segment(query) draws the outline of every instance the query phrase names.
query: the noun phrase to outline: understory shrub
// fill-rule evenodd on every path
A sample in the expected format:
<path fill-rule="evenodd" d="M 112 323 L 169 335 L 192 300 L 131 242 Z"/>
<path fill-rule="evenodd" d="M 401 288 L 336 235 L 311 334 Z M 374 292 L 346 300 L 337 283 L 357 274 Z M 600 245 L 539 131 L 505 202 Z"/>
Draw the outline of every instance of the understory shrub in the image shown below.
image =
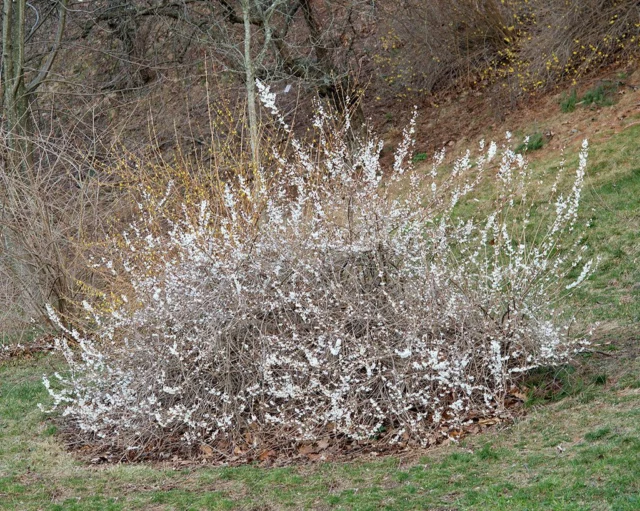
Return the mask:
<path fill-rule="evenodd" d="M 445 172 L 444 153 L 438 153 L 427 175 L 412 171 L 410 157 L 415 123 L 407 128 L 391 169 L 382 169 L 379 158 L 381 144 L 371 136 L 356 143 L 348 136 L 349 120 L 341 124 L 319 108 L 315 118 L 316 146 L 306 145 L 292 137 L 290 155 L 276 155 L 279 167 L 224 183 L 197 210 L 166 207 L 182 191 L 170 186 L 161 200 L 142 194 L 138 218 L 114 244 L 114 256 L 101 264 L 128 282 L 130 293 L 85 305 L 93 320 L 95 334 L 86 337 L 67 329 L 57 344 L 68 361 L 68 371 L 45 383 L 58 408 L 80 438 L 136 459 L 205 452 L 222 460 L 254 457 L 268 449 L 287 450 L 307 441 L 429 445 L 474 419 L 505 413 L 505 397 L 524 371 L 564 361 L 581 343 L 571 341 L 558 304 L 592 272 L 592 261 L 582 261 L 581 248 L 568 234 L 575 229 L 588 149 L 584 144 L 572 191 L 565 196 L 558 194 L 546 205 L 548 224 L 531 224 L 527 161 L 508 148 L 482 144 L 477 158 L 467 153 Z M 484 178 L 494 181 L 498 191 L 489 212 L 459 219 L 456 207 Z M 263 100 L 284 127 L 288 128 L 268 89 L 262 88 Z M 564 278 L 576 265 L 583 267 L 577 281 Z M 64 338 L 74 337 L 80 347 L 72 348 Z"/>

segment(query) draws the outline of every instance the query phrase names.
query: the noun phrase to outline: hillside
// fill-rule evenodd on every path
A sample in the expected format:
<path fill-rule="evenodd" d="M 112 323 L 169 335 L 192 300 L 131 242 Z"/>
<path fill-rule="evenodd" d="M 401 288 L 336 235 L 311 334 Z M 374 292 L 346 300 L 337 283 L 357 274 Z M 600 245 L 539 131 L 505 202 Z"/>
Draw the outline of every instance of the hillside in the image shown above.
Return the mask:
<path fill-rule="evenodd" d="M 540 134 L 541 148 L 527 152 L 542 195 L 557 171 L 563 147 L 569 169 L 574 166 L 579 145 L 585 137 L 590 140 L 590 156 L 579 220 L 591 222 L 586 237 L 589 253 L 603 257 L 596 272 L 577 293 L 570 305 L 576 312 L 578 332 L 594 327 L 592 346 L 565 366 L 536 371 L 525 379 L 520 394 L 525 403 L 513 423 L 496 418 L 478 426 L 467 437 L 427 450 L 406 449 L 390 453 L 384 451 L 343 457 L 319 448 L 301 454 L 292 466 L 272 467 L 268 458 L 251 466 L 208 467 L 205 460 L 173 460 L 143 464 L 114 464 L 92 454 L 91 448 L 70 451 L 52 418 L 35 407 L 49 398 L 40 378 L 64 367 L 59 355 L 16 350 L 0 359 L 0 509 L 32 510 L 227 509 L 376 509 L 635 510 L 640 508 L 640 269 L 640 109 L 639 74 L 620 76 L 616 73 L 579 84 L 575 111 L 563 113 L 560 106 L 570 91 L 544 97 L 529 108 L 487 125 L 487 115 L 476 117 L 469 102 L 482 101 L 482 97 L 454 99 L 438 108 L 438 116 L 421 113 L 413 158 L 419 170 L 435 147 L 445 144 L 450 154 L 460 154 L 483 138 L 500 140 L 510 130 L 517 146 L 526 135 Z M 383 122 L 381 132 L 387 146 L 397 144 L 400 122 L 392 117 Z M 608 94 L 588 105 L 582 98 L 602 84 L 616 82 Z M 480 209 L 493 190 L 479 189 L 472 207 Z M 438 134 L 442 124 L 451 138 Z"/>

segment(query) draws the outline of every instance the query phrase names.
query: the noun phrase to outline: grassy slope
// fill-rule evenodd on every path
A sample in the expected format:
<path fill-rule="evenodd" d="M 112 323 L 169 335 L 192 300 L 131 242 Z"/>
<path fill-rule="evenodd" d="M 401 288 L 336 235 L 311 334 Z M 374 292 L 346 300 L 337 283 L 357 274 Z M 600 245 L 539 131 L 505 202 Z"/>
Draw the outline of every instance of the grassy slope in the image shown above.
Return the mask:
<path fill-rule="evenodd" d="M 597 271 L 593 277 L 571 297 L 571 302 L 581 327 L 599 324 L 595 331 L 597 339 L 635 336 L 640 329 L 640 261 L 640 124 L 631 119 L 630 127 L 602 141 L 597 138 L 590 140 L 589 161 L 579 212 L 579 228 L 589 222 L 583 242 L 588 248 L 584 260 L 597 256 L 601 258 Z M 539 189 L 529 192 L 544 202 L 559 168 L 557 151 L 548 151 L 540 157 L 532 159 L 533 183 Z M 572 184 L 577 166 L 578 143 L 566 151 L 565 175 L 562 183 L 567 190 Z M 492 191 L 486 187 L 480 190 L 480 203 L 470 201 L 462 209 L 476 209 L 491 198 Z M 580 265 L 570 277 L 575 280 L 580 271 Z M 537 216 L 531 217 L 535 225 Z"/>
<path fill-rule="evenodd" d="M 587 231 L 586 244 L 590 247 L 589 255 L 597 254 L 602 258 L 598 270 L 587 285 L 579 290 L 574 299 L 576 305 L 582 306 L 581 314 L 589 322 L 601 322 L 595 333 L 600 337 L 638 335 L 640 320 L 640 127 L 637 122 L 638 114 L 624 130 L 599 142 L 598 137 L 591 141 L 590 157 L 581 206 L 580 217 L 582 222 L 591 221 L 591 226 Z M 545 167 L 552 174 L 554 167 L 550 161 Z M 569 169 L 575 168 L 575 161 L 568 160 Z"/>
<path fill-rule="evenodd" d="M 580 377 L 570 397 L 533 409 L 527 417 L 513 426 L 463 440 L 460 444 L 402 458 L 371 459 L 345 464 L 320 464 L 304 467 L 264 469 L 258 467 L 177 469 L 139 465 L 88 466 L 74 460 L 57 442 L 53 429 L 33 404 L 47 397 L 40 382 L 41 373 L 48 370 L 52 359 L 28 360 L 3 366 L 0 370 L 0 509 L 33 510 L 226 509 L 432 509 L 517 510 L 589 510 L 593 509 L 640 510 L 640 359 L 630 362 L 614 356 L 606 359 L 617 368 L 600 367 L 597 377 Z M 602 374 L 609 374 L 605 385 Z"/>
<path fill-rule="evenodd" d="M 224 468 L 181 468 L 137 465 L 89 466 L 78 462 L 61 448 L 53 428 L 34 404 L 48 399 L 39 379 L 43 373 L 51 373 L 59 362 L 53 357 L 13 361 L 0 365 L 0 509 L 94 510 L 163 509 L 352 509 L 596 510 L 640 510 L 640 361 L 639 357 L 640 285 L 640 126 L 631 126 L 592 145 L 589 173 L 583 204 L 583 219 L 593 219 L 587 242 L 604 257 L 598 273 L 578 295 L 575 304 L 585 322 L 602 321 L 596 337 L 610 356 L 599 355 L 576 361 L 576 371 L 558 371 L 557 378 L 566 397 L 551 404 L 535 405 L 545 395 L 548 378 L 542 378 L 532 392 L 533 406 L 529 415 L 514 426 L 463 440 L 461 444 L 398 458 L 371 459 L 345 464 L 320 464 L 304 467 L 265 469 L 254 467 Z M 541 174 L 553 174 L 556 155 L 543 156 L 534 164 Z"/>

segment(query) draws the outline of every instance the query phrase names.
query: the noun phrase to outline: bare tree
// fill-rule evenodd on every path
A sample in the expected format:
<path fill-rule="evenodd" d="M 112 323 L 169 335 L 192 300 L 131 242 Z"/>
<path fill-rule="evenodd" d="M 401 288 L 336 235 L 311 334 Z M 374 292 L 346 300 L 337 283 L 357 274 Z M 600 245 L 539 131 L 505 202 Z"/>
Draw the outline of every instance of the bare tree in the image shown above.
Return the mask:
<path fill-rule="evenodd" d="M 58 0 L 45 12 L 25 0 L 4 0 L 2 17 L 2 92 L 3 134 L 6 141 L 2 185 L 0 197 L 0 235 L 2 242 L 3 267 L 25 301 L 43 304 L 44 297 L 39 288 L 31 286 L 34 274 L 42 270 L 31 263 L 27 248 L 23 242 L 26 234 L 12 227 L 10 219 L 17 204 L 32 203 L 33 198 L 20 187 L 14 186 L 19 183 L 26 185 L 33 175 L 32 168 L 34 161 L 32 106 L 38 89 L 48 77 L 61 45 L 66 24 L 69 0 Z M 27 56 L 25 50 L 26 43 L 43 27 L 50 28 L 48 17 L 58 13 L 53 39 L 37 54 Z M 28 69 L 27 58 L 30 64 L 37 63 L 37 68 Z M 27 18 L 32 23 L 27 31 Z M 27 7 L 31 14 L 27 17 Z"/>
<path fill-rule="evenodd" d="M 55 7 L 58 17 L 54 38 L 46 50 L 39 55 L 41 64 L 29 78 L 27 74 L 25 47 L 28 40 L 41 28 L 52 11 L 42 15 L 36 7 L 25 0 L 3 0 L 2 46 L 3 68 L 2 76 L 3 110 L 6 131 L 9 142 L 11 163 L 13 168 L 20 167 L 28 163 L 32 150 L 29 145 L 29 137 L 32 133 L 32 121 L 30 107 L 34 100 L 37 90 L 48 77 L 63 40 L 63 36 L 66 24 L 69 0 L 57 0 Z M 35 12 L 34 25 L 26 33 L 26 12 L 27 6 Z"/>
<path fill-rule="evenodd" d="M 251 150 L 254 161 L 258 161 L 258 110 L 256 103 L 255 79 L 271 83 L 282 80 L 299 82 L 312 91 L 329 98 L 337 105 L 344 103 L 344 97 L 354 82 L 350 75 L 350 67 L 355 58 L 355 44 L 361 36 L 361 19 L 374 11 L 373 5 L 363 0 L 326 0 L 322 3 L 308 0 L 158 0 L 147 2 L 136 0 L 109 0 L 99 4 L 89 15 L 82 34 L 85 38 L 100 27 L 121 41 L 122 59 L 140 68 L 145 54 L 136 46 L 141 44 L 139 32 L 145 24 L 151 24 L 159 31 L 164 26 L 163 37 L 158 37 L 156 46 L 173 45 L 173 49 L 166 48 L 164 53 L 185 56 L 189 47 L 206 53 L 219 69 L 235 77 L 245 90 Z M 175 46 L 182 46 L 180 51 L 175 51 Z M 113 83 L 130 83 L 117 80 Z"/>

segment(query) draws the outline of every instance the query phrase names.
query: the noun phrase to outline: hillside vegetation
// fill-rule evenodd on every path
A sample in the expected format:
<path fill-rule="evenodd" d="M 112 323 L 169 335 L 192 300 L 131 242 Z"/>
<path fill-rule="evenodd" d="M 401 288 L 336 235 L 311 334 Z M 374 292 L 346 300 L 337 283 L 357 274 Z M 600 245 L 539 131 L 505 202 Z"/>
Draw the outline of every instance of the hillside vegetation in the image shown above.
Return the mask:
<path fill-rule="evenodd" d="M 49 399 L 40 377 L 64 368 L 58 355 L 16 355 L 2 362 L 0 482 L 1 507 L 7 509 L 435 509 L 638 509 L 640 492 L 638 466 L 640 446 L 638 423 L 640 375 L 638 352 L 640 297 L 638 265 L 640 222 L 640 172 L 637 140 L 640 135 L 640 112 L 636 112 L 637 97 L 630 93 L 618 104 L 600 109 L 548 117 L 548 125 L 536 125 L 514 134 L 515 141 L 529 131 L 550 128 L 559 133 L 552 144 L 567 145 L 568 169 L 573 165 L 571 139 L 591 138 L 590 159 L 579 218 L 591 221 L 587 236 L 590 251 L 603 256 L 597 271 L 571 300 L 580 329 L 596 324 L 591 348 L 564 365 L 530 374 L 521 386 L 526 414 L 513 424 L 496 419 L 478 427 L 489 430 L 431 450 L 406 449 L 389 456 L 384 450 L 331 463 L 321 462 L 327 454 L 320 448 L 301 453 L 296 466 L 264 469 L 268 459 L 251 466 L 209 468 L 200 461 L 170 460 L 155 464 L 101 465 L 108 460 L 88 448 L 67 452 L 54 422 L 35 407 Z M 550 144 L 531 154 L 533 174 L 547 187 L 561 156 Z M 469 199 L 476 209 L 493 193 L 490 186 Z M 581 127 L 579 134 L 562 129 L 564 121 Z M 468 203 L 462 202 L 461 216 Z"/>
<path fill-rule="evenodd" d="M 7 0 L 3 9 L 0 158 L 0 509 L 32 510 L 149 509 L 413 509 L 640 510 L 640 242 L 640 74 L 635 70 L 640 52 L 640 6 L 629 0 L 477 0 L 388 2 L 283 0 L 145 1 Z"/>
<path fill-rule="evenodd" d="M 551 95 L 562 94 L 566 109 L 600 106 L 636 86 L 626 72 L 634 69 L 640 43 L 640 6 L 629 0 L 550 0 L 412 1 L 401 4 L 296 0 L 195 2 L 91 1 L 62 0 L 54 4 L 19 1 L 5 17 L 3 83 L 3 183 L 1 191 L 5 246 L 0 263 L 3 331 L 21 332 L 31 320 L 48 323 L 45 301 L 71 320 L 91 286 L 101 287 L 100 279 L 85 262 L 87 244 L 94 248 L 119 219 L 130 213 L 129 178 L 153 181 L 156 163 L 211 170 L 225 181 L 246 164 L 272 166 L 273 147 L 287 140 L 258 98 L 257 79 L 278 95 L 278 105 L 299 138 L 307 132 L 317 100 L 328 110 L 351 111 L 353 130 L 363 132 L 365 119 L 383 139 L 383 161 L 391 159 L 416 104 L 420 115 L 415 135 L 417 153 L 431 154 L 445 145 L 466 145 L 471 137 L 503 138 L 494 130 L 519 118 L 518 111 L 530 103 L 537 107 Z M 594 86 L 590 97 L 572 90 L 604 75 L 608 83 Z M 18 30 L 22 19 L 30 31 Z M 137 165 L 150 174 L 140 177 Z"/>

